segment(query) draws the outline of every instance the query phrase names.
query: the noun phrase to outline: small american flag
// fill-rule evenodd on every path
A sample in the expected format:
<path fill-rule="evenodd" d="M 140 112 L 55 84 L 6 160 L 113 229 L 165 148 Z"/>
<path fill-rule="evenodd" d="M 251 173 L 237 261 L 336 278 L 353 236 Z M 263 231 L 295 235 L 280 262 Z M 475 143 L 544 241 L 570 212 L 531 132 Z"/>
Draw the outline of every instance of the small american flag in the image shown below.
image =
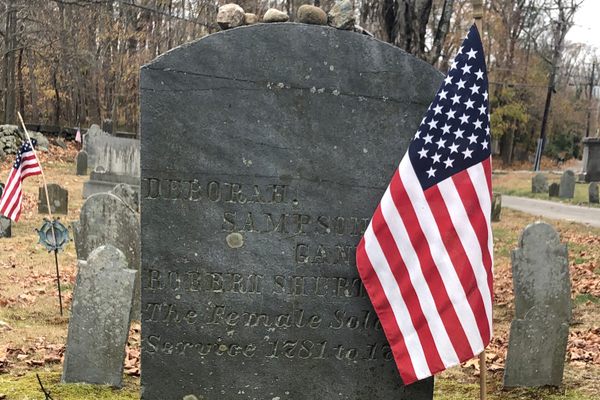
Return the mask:
<path fill-rule="evenodd" d="M 0 214 L 16 222 L 21 214 L 22 194 L 22 181 L 29 176 L 41 174 L 41 169 L 35 154 L 29 142 L 24 142 L 20 147 L 17 154 L 16 160 L 12 168 L 0 199 Z M 36 145 L 36 141 L 32 140 L 33 147 Z"/>
<path fill-rule="evenodd" d="M 492 239 L 490 219 L 491 205 L 491 165 L 488 87 L 483 49 L 477 28 L 473 25 L 464 41 L 448 73 L 392 179 L 357 250 L 358 269 L 390 344 L 401 377 L 405 384 L 409 384 L 467 360 L 482 352 L 490 341 L 492 329 Z"/>

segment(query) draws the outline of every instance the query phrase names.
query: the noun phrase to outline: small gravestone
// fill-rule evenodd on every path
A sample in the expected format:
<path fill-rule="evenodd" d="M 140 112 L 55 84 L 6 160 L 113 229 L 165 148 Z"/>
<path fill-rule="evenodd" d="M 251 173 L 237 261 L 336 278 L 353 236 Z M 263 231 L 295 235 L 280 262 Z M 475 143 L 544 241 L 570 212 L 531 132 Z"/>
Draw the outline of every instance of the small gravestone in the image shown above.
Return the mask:
<path fill-rule="evenodd" d="M 11 236 L 11 220 L 5 217 L 0 215 L 0 238 L 10 238 Z M 4 184 L 0 184 L 0 197 L 2 196 L 3 188 L 4 188 Z"/>
<path fill-rule="evenodd" d="M 598 182 L 591 182 L 589 185 L 588 189 L 589 199 L 589 203 L 599 204 L 600 200 L 599 191 L 599 187 Z"/>
<path fill-rule="evenodd" d="M 68 214 L 68 191 L 57 184 L 52 183 L 47 185 L 48 194 L 50 202 L 51 212 L 54 214 Z M 44 214 L 48 214 L 48 204 L 46 198 L 46 192 L 43 187 L 39 187 L 38 208 L 38 212 Z"/>
<path fill-rule="evenodd" d="M 71 383 L 104 384 L 121 388 L 125 354 L 125 348 L 129 331 L 131 304 L 137 270 L 127 269 L 127 262 L 124 254 L 112 245 L 98 247 L 86 261 L 78 260 L 78 272 L 74 292 L 62 377 L 62 382 Z"/>
<path fill-rule="evenodd" d="M 551 183 L 548 189 L 549 197 L 557 197 L 559 196 L 559 192 L 560 186 L 558 183 Z"/>
<path fill-rule="evenodd" d="M 524 229 L 519 242 L 519 248 L 513 251 L 512 258 L 513 282 L 515 298 L 515 318 L 512 322 L 504 378 L 504 386 L 511 387 L 559 386 L 562 380 L 568 335 L 568 329 L 571 316 L 571 287 L 568 264 L 567 245 L 561 243 L 558 233 L 549 224 L 537 222 Z"/>
<path fill-rule="evenodd" d="M 86 151 L 82 150 L 78 152 L 76 160 L 76 173 L 78 176 L 87 175 L 88 171 L 88 155 Z"/>
<path fill-rule="evenodd" d="M 563 199 L 570 199 L 574 197 L 574 194 L 576 178 L 574 172 L 570 170 L 566 170 L 563 174 L 560 181 L 559 190 L 559 197 Z"/>
<path fill-rule="evenodd" d="M 501 220 L 502 202 L 502 195 L 499 193 L 495 193 L 494 191 L 492 199 L 492 208 L 491 213 L 492 211 L 491 220 L 494 222 L 498 222 Z"/>
<path fill-rule="evenodd" d="M 548 190 L 548 185 L 546 175 L 542 173 L 537 173 L 532 179 L 532 193 L 546 193 Z"/>
<path fill-rule="evenodd" d="M 120 198 L 110 193 L 100 193 L 91 196 L 85 201 L 81 209 L 79 222 L 72 224 L 76 251 L 78 260 L 86 260 L 97 247 L 110 244 L 124 253 L 130 269 L 140 270 L 140 231 L 139 214 L 129 205 Z M 136 290 L 134 298 L 134 319 L 139 318 L 140 302 L 139 277 L 136 284 Z"/>

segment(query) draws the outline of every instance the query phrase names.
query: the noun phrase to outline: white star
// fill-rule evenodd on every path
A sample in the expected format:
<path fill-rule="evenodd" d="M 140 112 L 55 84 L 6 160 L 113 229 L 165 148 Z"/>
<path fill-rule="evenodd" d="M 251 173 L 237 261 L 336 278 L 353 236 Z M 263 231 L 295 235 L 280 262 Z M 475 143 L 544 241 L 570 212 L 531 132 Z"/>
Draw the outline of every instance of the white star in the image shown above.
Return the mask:
<path fill-rule="evenodd" d="M 429 133 L 423 138 L 425 142 L 425 144 L 432 143 L 432 141 L 433 135 L 432 137 Z"/>
<path fill-rule="evenodd" d="M 427 123 L 429 125 L 430 129 L 438 128 L 437 127 L 437 125 L 438 121 L 433 119 L 431 121 Z"/>
<path fill-rule="evenodd" d="M 475 57 L 477 53 L 478 52 L 473 49 L 470 50 L 470 51 L 466 53 L 468 55 L 468 59 L 475 58 Z"/>
<path fill-rule="evenodd" d="M 425 158 L 427 156 L 428 150 L 427 150 L 424 148 L 422 148 L 418 153 L 420 157 L 418 158 L 420 159 Z"/>
<path fill-rule="evenodd" d="M 472 67 L 473 66 L 469 65 L 465 64 L 461 69 L 463 72 L 463 74 L 467 74 L 472 72 L 470 71 Z"/>
<path fill-rule="evenodd" d="M 445 113 L 447 117 L 448 120 L 456 118 L 455 117 L 455 115 L 456 111 L 450 109 L 449 111 Z"/>
<path fill-rule="evenodd" d="M 486 115 L 486 110 L 487 112 L 486 106 L 482 104 L 481 107 L 478 108 L 480 112 L 480 115 Z"/>
<path fill-rule="evenodd" d="M 488 125 L 485 130 L 487 135 L 489 136 L 490 132 L 490 129 Z"/>
<path fill-rule="evenodd" d="M 471 158 L 473 157 L 471 155 L 473 151 L 468 149 L 468 147 L 466 150 L 462 152 L 462 153 L 464 157 L 464 159 Z"/>
<path fill-rule="evenodd" d="M 462 53 L 462 52 L 464 48 L 464 46 L 461 46 L 458 51 L 457 54 L 457 55 Z"/>
<path fill-rule="evenodd" d="M 430 178 L 435 176 L 436 169 L 433 169 L 431 166 L 430 168 L 427 172 L 429 178 Z"/>
<path fill-rule="evenodd" d="M 483 70 L 482 72 L 480 68 L 476 73 L 475 71 L 476 77 L 477 75 L 477 80 L 482 79 L 483 81 L 483 74 L 484 76 Z"/>
<path fill-rule="evenodd" d="M 450 125 L 446 124 L 441 128 L 443 132 L 443 134 L 448 134 L 450 131 L 450 127 L 451 129 Z"/>
<path fill-rule="evenodd" d="M 466 104 L 466 109 L 474 108 L 473 107 L 474 103 L 475 102 L 470 99 L 468 100 L 467 100 L 465 104 Z"/>
<path fill-rule="evenodd" d="M 483 149 L 488 149 L 488 143 L 485 139 L 481 144 Z"/>
<path fill-rule="evenodd" d="M 473 133 L 472 135 L 468 137 L 470 144 L 472 143 L 476 143 L 477 141 L 477 136 Z"/>
<path fill-rule="evenodd" d="M 478 86 L 474 84 L 474 85 L 469 88 L 471 90 L 472 94 L 479 93 L 480 86 Z"/>
<path fill-rule="evenodd" d="M 460 96 L 457 94 L 455 94 L 451 99 L 454 105 L 455 104 L 460 103 Z"/>
<path fill-rule="evenodd" d="M 442 162 L 445 164 L 445 168 L 448 168 L 453 167 L 453 161 L 455 160 L 448 158 Z"/>
<path fill-rule="evenodd" d="M 454 133 L 456 139 L 461 138 L 463 138 L 463 136 L 462 136 L 464 132 L 464 130 L 458 129 L 457 129 Z"/>
<path fill-rule="evenodd" d="M 436 143 L 438 147 L 439 148 L 443 148 L 445 145 L 445 140 L 443 140 L 440 136 L 440 138 Z"/>
<path fill-rule="evenodd" d="M 433 163 L 431 164 L 439 163 L 440 161 L 441 155 L 437 153 L 435 153 L 432 157 Z"/>
<path fill-rule="evenodd" d="M 469 116 L 465 114 L 464 114 L 458 118 L 461 120 L 461 124 L 465 124 L 468 123 Z"/>
<path fill-rule="evenodd" d="M 420 137 L 421 131 L 419 130 L 418 130 L 415 135 L 415 139 L 421 138 Z"/>
<path fill-rule="evenodd" d="M 487 100 L 488 98 L 488 92 L 486 91 L 485 90 L 483 94 L 484 100 Z"/>
<path fill-rule="evenodd" d="M 449 75 L 444 79 L 445 86 L 446 85 L 451 84 L 452 82 L 453 77 Z"/>
<path fill-rule="evenodd" d="M 438 105 L 435 106 L 433 110 L 434 110 L 434 115 L 440 114 L 442 112 L 442 108 L 444 108 L 438 104 Z"/>
<path fill-rule="evenodd" d="M 446 97 L 448 93 L 446 90 L 443 90 L 439 92 L 438 95 L 441 98 L 439 99 L 444 99 L 448 98 Z"/>
<path fill-rule="evenodd" d="M 457 60 L 453 60 L 451 64 L 450 70 L 456 69 L 458 65 L 458 61 Z"/>
<path fill-rule="evenodd" d="M 481 129 L 482 127 L 482 125 L 483 121 L 476 120 L 473 124 L 474 124 L 476 130 L 477 129 Z"/>
<path fill-rule="evenodd" d="M 457 152 L 458 152 L 459 145 L 453 143 L 450 147 L 449 145 L 450 153 L 451 154 Z"/>
<path fill-rule="evenodd" d="M 462 80 L 460 80 L 456 83 L 459 89 L 464 89 L 467 82 L 461 79 Z"/>

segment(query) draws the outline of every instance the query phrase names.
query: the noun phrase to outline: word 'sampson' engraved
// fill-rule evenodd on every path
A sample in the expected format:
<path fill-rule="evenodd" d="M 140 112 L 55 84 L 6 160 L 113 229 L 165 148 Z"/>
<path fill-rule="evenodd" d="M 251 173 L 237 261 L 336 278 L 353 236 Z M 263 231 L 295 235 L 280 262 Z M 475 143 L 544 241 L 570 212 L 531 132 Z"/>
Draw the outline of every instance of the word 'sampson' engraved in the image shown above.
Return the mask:
<path fill-rule="evenodd" d="M 205 272 L 196 270 L 184 271 L 163 271 L 156 269 L 146 269 L 144 279 L 144 287 L 151 290 L 161 290 L 168 289 L 173 291 L 198 292 L 227 293 L 254 294 L 261 294 L 264 276 L 259 274 L 244 274 L 233 272 Z"/>
<path fill-rule="evenodd" d="M 264 185 L 221 182 L 214 180 L 207 183 L 203 183 L 196 179 L 191 180 L 173 179 L 144 178 L 141 182 L 141 198 L 149 200 L 155 200 L 159 199 L 193 201 L 207 200 L 214 203 L 252 204 L 252 203 L 265 204 L 270 204 L 285 203 L 288 201 L 286 193 L 287 189 L 286 185 L 274 184 Z"/>
<path fill-rule="evenodd" d="M 369 218 L 336 216 L 335 217 L 320 215 L 316 217 L 308 214 L 296 213 L 265 213 L 228 211 L 223 214 L 223 220 L 221 228 L 224 232 L 242 232 L 269 233 L 273 232 L 291 234 L 311 234 L 334 235 L 345 235 L 355 237 L 359 237 L 363 235 L 369 223 Z"/>

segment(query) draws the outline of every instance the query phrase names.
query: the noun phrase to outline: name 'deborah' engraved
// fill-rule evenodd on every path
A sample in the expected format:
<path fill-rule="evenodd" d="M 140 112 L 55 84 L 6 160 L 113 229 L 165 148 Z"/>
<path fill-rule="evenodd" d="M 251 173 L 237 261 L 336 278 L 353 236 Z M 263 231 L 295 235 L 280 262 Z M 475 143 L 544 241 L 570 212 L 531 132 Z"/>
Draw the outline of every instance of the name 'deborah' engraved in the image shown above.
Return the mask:
<path fill-rule="evenodd" d="M 171 179 L 143 178 L 141 182 L 141 197 L 150 200 L 162 199 L 167 200 L 174 200 L 195 201 L 206 200 L 215 203 L 250 204 L 254 203 L 263 204 L 275 204 L 287 202 L 287 186 L 278 184 L 260 185 L 225 182 L 221 182 L 214 180 L 207 183 L 202 183 L 196 179 L 191 180 Z"/>

